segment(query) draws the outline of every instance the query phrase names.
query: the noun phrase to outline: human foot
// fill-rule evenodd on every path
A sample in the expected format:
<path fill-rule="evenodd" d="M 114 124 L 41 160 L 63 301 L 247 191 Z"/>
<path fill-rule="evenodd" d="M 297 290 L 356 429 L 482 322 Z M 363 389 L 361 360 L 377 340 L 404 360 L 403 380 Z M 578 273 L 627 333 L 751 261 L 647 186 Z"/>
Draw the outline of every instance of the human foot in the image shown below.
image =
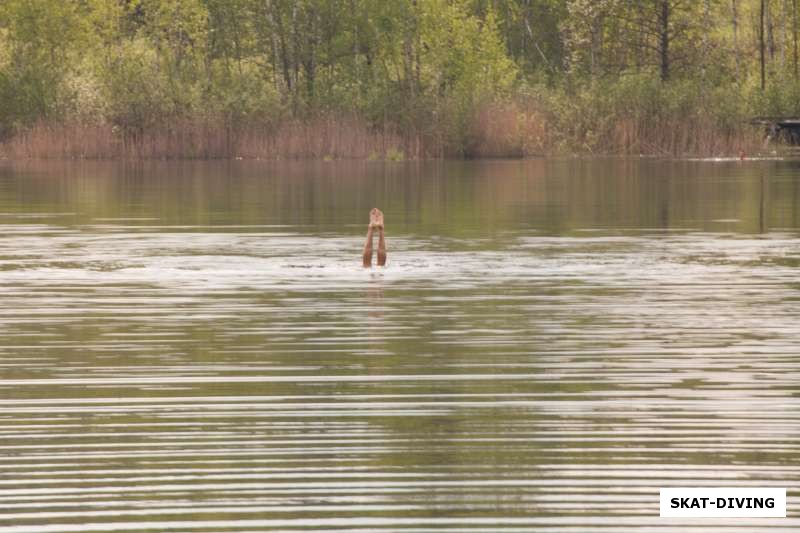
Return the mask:
<path fill-rule="evenodd" d="M 382 212 L 377 208 L 373 208 L 370 212 L 370 222 L 369 227 L 373 229 L 377 229 L 382 230 L 384 226 L 384 217 Z"/>

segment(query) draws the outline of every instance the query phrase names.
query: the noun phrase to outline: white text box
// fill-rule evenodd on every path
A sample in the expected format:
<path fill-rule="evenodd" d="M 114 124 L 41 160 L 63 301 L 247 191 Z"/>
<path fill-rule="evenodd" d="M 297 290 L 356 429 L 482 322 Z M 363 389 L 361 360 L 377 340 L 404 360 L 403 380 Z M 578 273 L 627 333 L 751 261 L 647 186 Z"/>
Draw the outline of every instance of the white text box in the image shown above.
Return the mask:
<path fill-rule="evenodd" d="M 786 488 L 724 487 L 672 487 L 660 489 L 660 517 L 671 517 L 700 518 L 707 517 L 786 517 Z"/>

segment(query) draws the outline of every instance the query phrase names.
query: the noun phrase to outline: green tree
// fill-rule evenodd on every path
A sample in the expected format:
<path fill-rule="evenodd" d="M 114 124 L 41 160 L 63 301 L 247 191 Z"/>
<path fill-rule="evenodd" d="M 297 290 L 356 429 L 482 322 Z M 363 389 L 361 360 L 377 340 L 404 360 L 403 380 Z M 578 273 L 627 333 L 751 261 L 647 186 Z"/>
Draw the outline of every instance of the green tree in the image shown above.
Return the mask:
<path fill-rule="evenodd" d="M 0 28 L 2 28 L 0 76 L 0 121 L 4 130 L 8 131 L 14 127 L 29 124 L 40 119 L 46 120 L 58 118 L 64 111 L 71 97 L 65 82 L 70 68 L 78 61 L 80 52 L 87 44 L 89 35 L 82 3 L 75 0 L 56 2 L 48 0 L 5 0 L 0 6 Z"/>

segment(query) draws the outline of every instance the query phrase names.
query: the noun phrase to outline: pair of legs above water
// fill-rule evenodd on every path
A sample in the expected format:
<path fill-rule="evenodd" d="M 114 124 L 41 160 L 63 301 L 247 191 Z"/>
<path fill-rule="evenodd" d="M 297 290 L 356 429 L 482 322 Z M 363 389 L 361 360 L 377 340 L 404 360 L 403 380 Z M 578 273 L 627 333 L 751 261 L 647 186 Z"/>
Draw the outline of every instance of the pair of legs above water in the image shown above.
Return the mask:
<path fill-rule="evenodd" d="M 370 212 L 370 220 L 365 244 L 363 254 L 363 266 L 366 268 L 372 266 L 373 245 L 373 235 L 375 231 L 378 231 L 379 238 L 378 242 L 377 261 L 377 266 L 385 266 L 386 260 L 386 248 L 384 234 L 384 223 L 383 214 L 378 208 L 373 208 Z"/>

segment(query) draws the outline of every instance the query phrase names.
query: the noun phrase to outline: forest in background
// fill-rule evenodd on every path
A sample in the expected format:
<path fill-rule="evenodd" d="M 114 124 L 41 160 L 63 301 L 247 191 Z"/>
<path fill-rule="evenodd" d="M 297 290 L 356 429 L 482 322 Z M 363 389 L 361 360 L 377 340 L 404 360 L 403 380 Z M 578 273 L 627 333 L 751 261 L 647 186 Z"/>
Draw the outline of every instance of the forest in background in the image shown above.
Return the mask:
<path fill-rule="evenodd" d="M 5 157 L 62 157 L 329 158 L 514 157 L 549 154 L 728 155 L 759 150 L 764 133 L 747 122 L 754 116 L 799 115 L 797 0 L 4 0 L 0 5 L 0 139 Z"/>

